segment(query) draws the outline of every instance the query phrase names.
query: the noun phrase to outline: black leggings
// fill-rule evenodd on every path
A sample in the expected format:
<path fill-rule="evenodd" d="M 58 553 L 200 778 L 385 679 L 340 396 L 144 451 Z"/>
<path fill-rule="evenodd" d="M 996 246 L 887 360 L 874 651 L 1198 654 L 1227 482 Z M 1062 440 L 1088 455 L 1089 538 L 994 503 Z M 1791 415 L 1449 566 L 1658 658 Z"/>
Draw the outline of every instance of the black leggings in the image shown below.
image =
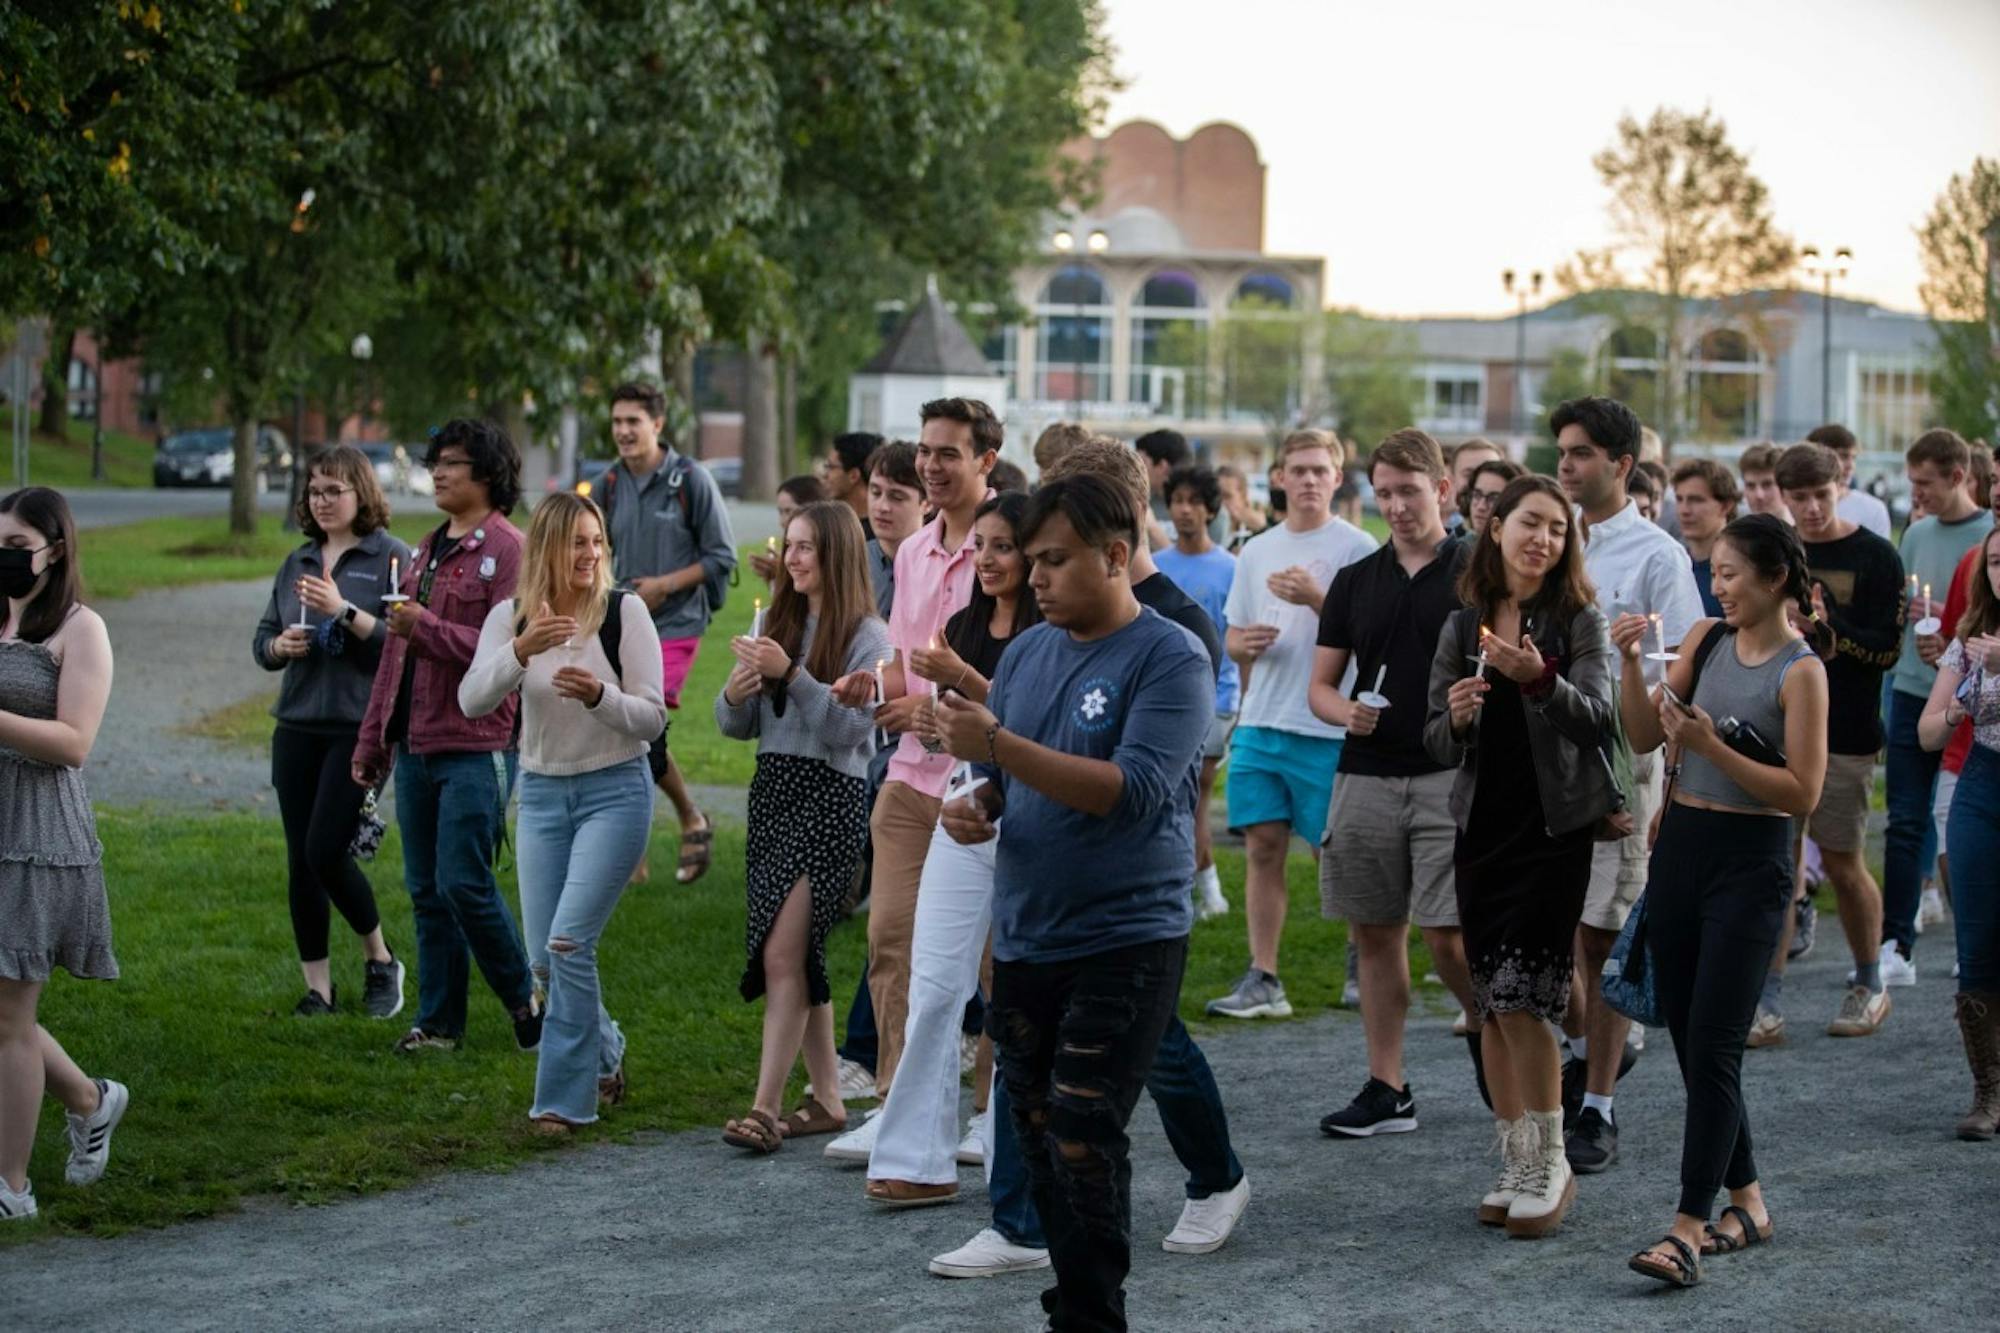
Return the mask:
<path fill-rule="evenodd" d="M 329 900 L 357 935 L 367 935 L 380 925 L 372 887 L 349 851 L 365 793 L 351 778 L 350 769 L 358 731 L 315 732 L 278 725 L 272 739 L 272 777 L 287 842 L 290 910 L 300 960 L 312 963 L 329 957 Z"/>
<path fill-rule="evenodd" d="M 1658 1001 L 1673 1042 L 1687 1094 L 1678 1212 L 1707 1219 L 1719 1188 L 1741 1189 L 1758 1181 L 1740 1079 L 1742 1054 L 1793 889 L 1792 821 L 1781 817 L 1702 810 L 1671 804 L 1652 855 L 1646 899 L 1646 926 Z"/>

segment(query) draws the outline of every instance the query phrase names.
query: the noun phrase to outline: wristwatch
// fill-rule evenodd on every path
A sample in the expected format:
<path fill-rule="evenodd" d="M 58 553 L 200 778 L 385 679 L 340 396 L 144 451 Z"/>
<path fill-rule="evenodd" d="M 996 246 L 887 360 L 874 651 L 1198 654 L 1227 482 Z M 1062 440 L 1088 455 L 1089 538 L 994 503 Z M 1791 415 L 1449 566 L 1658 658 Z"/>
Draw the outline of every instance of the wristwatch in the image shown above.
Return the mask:
<path fill-rule="evenodd" d="M 354 622 L 359 613 L 359 608 L 350 601 L 344 603 L 338 618 L 343 625 L 351 626 Z"/>

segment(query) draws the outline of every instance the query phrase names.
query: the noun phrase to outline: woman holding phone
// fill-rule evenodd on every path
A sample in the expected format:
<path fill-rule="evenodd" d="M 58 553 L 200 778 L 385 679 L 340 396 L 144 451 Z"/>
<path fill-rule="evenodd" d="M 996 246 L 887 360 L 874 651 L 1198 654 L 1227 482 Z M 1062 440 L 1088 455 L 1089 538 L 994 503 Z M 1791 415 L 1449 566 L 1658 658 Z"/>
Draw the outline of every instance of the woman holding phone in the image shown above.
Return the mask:
<path fill-rule="evenodd" d="M 1761 1191 L 1740 1082 L 1742 1053 L 1793 892 L 1793 822 L 1816 808 L 1826 768 L 1828 695 L 1825 669 L 1807 636 L 1825 638 L 1828 629 L 1814 612 L 1805 550 L 1791 526 L 1772 515 L 1753 513 L 1726 526 L 1711 552 L 1712 588 L 1724 617 L 1697 621 L 1667 667 L 1658 696 L 1649 695 L 1639 666 L 1649 624 L 1643 615 L 1623 615 L 1611 629 L 1623 661 L 1622 720 L 1635 753 L 1668 745 L 1670 793 L 1651 860 L 1644 909 L 1654 984 L 1687 1089 L 1679 1200 L 1668 1235 L 1630 1258 L 1632 1270 L 1677 1287 L 1700 1281 L 1702 1256 L 1729 1254 L 1772 1239 L 1773 1223 Z M 1729 1201 L 1719 1222 L 1709 1222 L 1715 1195 L 1726 1187 Z"/>
<path fill-rule="evenodd" d="M 518 690 L 521 701 L 518 866 L 522 919 L 531 970 L 548 992 L 530 1120 L 538 1132 L 559 1136 L 598 1119 L 600 1104 L 616 1104 L 625 1097 L 624 1036 L 603 1002 L 597 964 L 598 942 L 646 845 L 654 802 L 646 751 L 666 726 L 662 661 L 651 618 L 639 596 L 614 592 L 603 515 L 593 500 L 557 491 L 535 506 L 515 597 L 498 602 L 486 617 L 472 666 L 459 685 L 459 703 L 467 717 L 485 716 Z"/>

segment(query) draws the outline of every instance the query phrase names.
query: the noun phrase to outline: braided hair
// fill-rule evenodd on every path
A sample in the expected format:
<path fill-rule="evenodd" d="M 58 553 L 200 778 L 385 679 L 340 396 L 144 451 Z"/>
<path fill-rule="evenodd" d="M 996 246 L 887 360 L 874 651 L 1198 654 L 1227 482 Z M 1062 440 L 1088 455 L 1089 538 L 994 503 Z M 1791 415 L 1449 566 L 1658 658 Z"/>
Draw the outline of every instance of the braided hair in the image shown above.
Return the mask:
<path fill-rule="evenodd" d="M 1783 579 L 1783 594 L 1796 602 L 1805 621 L 1804 636 L 1808 645 L 1823 658 L 1834 649 L 1833 628 L 1814 611 L 1811 599 L 1812 583 L 1804 545 L 1792 526 L 1772 514 L 1747 514 L 1731 521 L 1719 535 L 1765 579 Z"/>

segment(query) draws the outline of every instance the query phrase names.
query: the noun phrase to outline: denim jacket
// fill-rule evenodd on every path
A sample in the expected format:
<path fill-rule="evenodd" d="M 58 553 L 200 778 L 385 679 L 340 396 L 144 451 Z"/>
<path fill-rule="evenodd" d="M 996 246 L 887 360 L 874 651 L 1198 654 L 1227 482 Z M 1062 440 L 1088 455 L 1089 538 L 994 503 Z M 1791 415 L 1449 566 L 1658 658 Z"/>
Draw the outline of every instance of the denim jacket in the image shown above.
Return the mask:
<path fill-rule="evenodd" d="M 307 727 L 358 726 L 366 713 L 375 674 L 387 635 L 382 597 L 387 591 L 391 559 L 410 564 L 408 546 L 386 531 L 370 532 L 337 560 L 331 573 L 323 571 L 319 543 L 308 541 L 290 553 L 275 577 L 271 597 L 253 635 L 253 659 L 266 670 L 283 673 L 271 714 L 281 723 Z M 307 611 L 305 619 L 312 629 L 312 651 L 304 658 L 282 659 L 269 655 L 268 645 L 289 627 L 299 624 L 302 607 L 296 591 L 297 578 L 306 573 L 331 578 L 347 601 L 378 619 L 371 636 L 360 639 L 334 618 Z"/>
<path fill-rule="evenodd" d="M 1614 685 L 1618 664 L 1603 613 L 1591 605 L 1575 615 L 1565 630 L 1532 617 L 1526 628 L 1539 650 L 1561 664 L 1551 689 L 1538 695 L 1524 695 L 1526 720 L 1536 779 L 1551 838 L 1596 824 L 1615 809 L 1619 798 L 1601 747 L 1616 722 Z M 1468 823 L 1476 787 L 1479 726 L 1477 715 L 1463 737 L 1453 736 L 1447 700 L 1452 685 L 1476 669 L 1479 613 L 1476 607 L 1454 612 L 1442 629 L 1432 667 L 1424 739 L 1427 750 L 1439 762 L 1457 768 L 1449 805 L 1460 829 Z"/>

